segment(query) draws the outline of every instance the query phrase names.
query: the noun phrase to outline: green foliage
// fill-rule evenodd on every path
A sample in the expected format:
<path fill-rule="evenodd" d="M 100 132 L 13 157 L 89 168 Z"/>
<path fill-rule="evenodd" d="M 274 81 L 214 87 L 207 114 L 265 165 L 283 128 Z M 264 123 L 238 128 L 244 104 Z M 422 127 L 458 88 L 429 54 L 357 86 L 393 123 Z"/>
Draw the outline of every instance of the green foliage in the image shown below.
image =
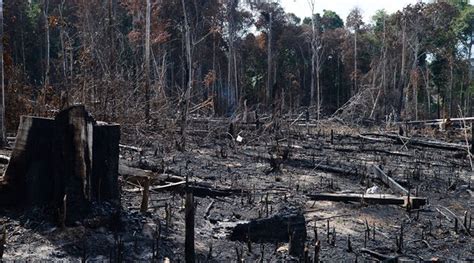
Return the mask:
<path fill-rule="evenodd" d="M 471 38 L 472 34 L 474 34 L 474 6 L 470 5 L 469 5 L 461 11 L 460 15 L 455 20 L 453 25 L 453 29 L 462 39 L 466 41 Z"/>
<path fill-rule="evenodd" d="M 372 18 L 372 22 L 374 26 L 374 31 L 377 32 L 383 32 L 384 28 L 383 30 L 384 25 L 389 16 L 385 9 L 380 9 L 382 10 L 377 10 L 375 15 Z"/>
<path fill-rule="evenodd" d="M 323 28 L 324 31 L 330 30 L 334 30 L 338 28 L 342 28 L 344 27 L 344 23 L 342 19 L 334 11 L 328 10 L 323 10 L 323 15 L 321 21 Z"/>
<path fill-rule="evenodd" d="M 30 23 L 35 24 L 33 23 L 37 23 L 39 18 L 42 14 L 41 4 L 39 2 L 33 1 L 28 5 L 27 12 L 27 16 L 29 19 Z"/>

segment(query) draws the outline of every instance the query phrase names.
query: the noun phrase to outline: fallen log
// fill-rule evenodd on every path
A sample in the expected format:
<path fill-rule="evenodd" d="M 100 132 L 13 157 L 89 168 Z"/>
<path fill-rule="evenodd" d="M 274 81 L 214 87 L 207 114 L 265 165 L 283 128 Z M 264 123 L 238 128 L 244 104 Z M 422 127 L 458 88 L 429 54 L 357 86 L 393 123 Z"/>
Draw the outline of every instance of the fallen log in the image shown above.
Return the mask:
<path fill-rule="evenodd" d="M 411 121 L 407 121 L 395 122 L 395 124 L 401 125 L 405 124 L 406 125 L 416 125 L 420 124 L 429 125 L 438 125 L 447 121 L 449 119 L 434 119 L 432 120 L 427 120 Z M 474 122 L 474 117 L 466 117 L 462 118 L 450 118 L 449 121 L 454 122 Z"/>
<path fill-rule="evenodd" d="M 240 189 L 213 188 L 212 188 L 206 184 L 200 183 L 189 183 L 188 188 L 193 191 L 194 196 L 199 197 L 226 197 L 228 196 L 245 194 L 248 192 Z M 169 190 L 176 190 L 183 193 L 185 187 L 186 181 L 180 181 L 178 182 L 171 182 L 173 183 L 160 182 L 165 184 L 160 185 L 150 186 L 150 191 Z M 124 191 L 135 193 L 140 192 L 143 190 L 141 186 L 140 188 L 129 189 Z M 132 184 L 135 186 L 140 186 L 138 185 Z"/>
<path fill-rule="evenodd" d="M 351 153 L 355 152 L 358 153 L 362 152 L 373 153 L 383 153 L 383 154 L 399 156 L 404 157 L 413 157 L 413 156 L 409 154 L 404 152 L 390 151 L 382 149 L 372 148 L 367 149 L 358 147 L 335 147 L 333 148 L 328 148 L 334 150 L 337 152 L 342 152 Z"/>
<path fill-rule="evenodd" d="M 391 189 L 395 192 L 404 195 L 408 195 L 409 193 L 409 191 L 403 187 L 390 177 L 384 173 L 382 169 L 379 166 L 375 165 L 373 167 L 374 173 L 379 179 Z"/>
<path fill-rule="evenodd" d="M 121 149 L 137 152 L 141 154 L 143 151 L 143 149 L 139 147 L 134 146 L 130 146 L 121 144 L 119 144 L 119 146 Z"/>
<path fill-rule="evenodd" d="M 180 181 L 182 182 L 171 183 L 162 185 L 158 185 L 150 187 L 149 188 L 150 191 L 165 190 L 169 190 L 174 189 L 178 187 L 182 187 L 187 183 L 184 181 Z M 143 191 L 145 187 L 140 187 L 142 188 L 128 189 L 124 190 L 127 192 L 135 193 Z"/>
<path fill-rule="evenodd" d="M 406 206 L 409 202 L 412 209 L 417 209 L 426 204 L 426 199 L 418 197 L 409 197 L 405 196 L 401 197 L 393 195 L 383 194 L 366 194 L 344 193 L 321 193 L 319 194 L 313 194 L 307 195 L 311 200 L 318 201 L 324 201 L 347 202 L 357 202 L 373 204 L 388 205 L 397 205 Z"/>
<path fill-rule="evenodd" d="M 469 146 L 470 145 L 451 143 L 429 140 L 425 140 L 417 138 L 412 138 L 403 136 L 396 134 L 390 134 L 372 133 L 363 134 L 365 137 L 366 135 L 373 136 L 377 136 L 389 138 L 395 141 L 400 144 L 405 145 L 412 145 L 433 148 L 454 151 L 459 151 L 461 150 L 466 151 Z"/>
<path fill-rule="evenodd" d="M 134 176 L 135 177 L 145 177 L 150 176 L 154 173 L 153 172 L 149 170 L 145 170 L 128 166 L 124 164 L 120 163 L 119 166 L 119 171 L 118 169 L 119 174 L 126 178 Z"/>
<path fill-rule="evenodd" d="M 294 158 L 292 157 L 283 162 L 282 164 L 294 167 L 301 168 L 306 168 L 313 169 L 326 172 L 346 175 L 355 176 L 361 175 L 358 168 L 352 167 L 341 167 L 318 163 L 315 161 L 306 159 L 298 158 Z M 260 155 L 247 152 L 243 155 L 261 160 L 272 161 L 271 155 L 267 153 Z"/>
<path fill-rule="evenodd" d="M 359 134 L 358 137 L 362 139 L 374 142 L 386 143 L 391 142 L 391 139 L 385 138 L 376 138 L 363 135 Z"/>
<path fill-rule="evenodd" d="M 304 248 L 307 234 L 306 231 L 306 224 L 304 214 L 300 211 L 291 211 L 286 213 L 267 218 L 253 220 L 247 223 L 239 224 L 234 228 L 233 228 L 229 238 L 234 241 L 249 241 L 261 243 L 272 242 L 270 243 L 281 242 L 290 242 L 290 255 L 299 256 L 303 255 Z"/>
<path fill-rule="evenodd" d="M 141 184 L 144 183 L 146 178 L 151 177 L 153 181 L 158 182 L 162 185 L 150 186 L 150 190 L 156 191 L 157 190 L 173 190 L 177 189 L 182 190 L 185 183 L 185 178 L 183 177 L 166 174 L 157 175 L 153 177 L 152 176 L 154 173 L 152 171 L 131 167 L 130 167 L 122 163 L 119 166 L 119 174 L 123 176 L 127 181 L 137 181 Z M 194 190 L 193 191 L 194 196 L 201 197 L 223 197 L 235 195 L 239 195 L 248 192 L 241 189 L 213 188 L 208 184 L 200 182 L 191 182 L 187 188 Z M 129 192 L 141 192 L 143 189 L 133 189 L 131 190 L 126 190 Z"/>
<path fill-rule="evenodd" d="M 388 256 L 366 248 L 363 248 L 359 250 L 361 251 L 359 252 L 367 254 L 376 259 L 385 262 L 389 263 L 393 262 L 393 263 L 397 262 L 397 257 Z"/>

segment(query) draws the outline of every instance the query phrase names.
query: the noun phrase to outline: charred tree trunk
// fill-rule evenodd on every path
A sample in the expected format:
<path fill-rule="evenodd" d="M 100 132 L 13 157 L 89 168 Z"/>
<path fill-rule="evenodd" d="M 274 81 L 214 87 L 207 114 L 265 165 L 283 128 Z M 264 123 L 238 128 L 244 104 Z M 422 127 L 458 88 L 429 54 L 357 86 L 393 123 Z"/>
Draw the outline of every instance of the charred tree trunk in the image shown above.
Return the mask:
<path fill-rule="evenodd" d="M 118 165 L 120 130 L 118 125 L 97 124 L 87 112 L 83 106 L 74 106 L 59 113 L 55 119 L 28 117 L 22 117 L 12 155 L 4 176 L 0 180 L 0 204 L 6 206 L 10 205 L 15 207 L 48 206 L 55 208 L 61 208 L 65 205 L 67 213 L 65 217 L 68 223 L 79 220 L 87 215 L 93 201 L 109 201 L 117 205 L 119 201 L 118 178 Z M 67 196 L 67 203 L 64 205 L 64 196 Z"/>
<path fill-rule="evenodd" d="M 1 81 L 1 90 L 2 94 L 1 95 L 0 116 L 0 146 L 3 146 L 6 140 L 5 123 L 5 94 L 4 81 L 5 78 L 4 73 L 4 61 L 3 52 L 4 48 L 3 45 L 3 41 L 0 41 L 0 59 Z M 0 0 L 0 39 L 3 39 L 4 32 L 3 27 L 3 0 Z"/>

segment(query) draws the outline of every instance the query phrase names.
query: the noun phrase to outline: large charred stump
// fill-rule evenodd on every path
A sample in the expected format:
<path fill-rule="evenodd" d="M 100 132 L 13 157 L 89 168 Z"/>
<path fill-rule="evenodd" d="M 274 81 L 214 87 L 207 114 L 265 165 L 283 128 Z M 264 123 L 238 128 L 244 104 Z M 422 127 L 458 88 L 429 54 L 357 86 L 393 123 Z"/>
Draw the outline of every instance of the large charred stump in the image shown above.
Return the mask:
<path fill-rule="evenodd" d="M 301 212 L 294 211 L 294 212 L 278 215 L 268 218 L 253 220 L 248 223 L 242 224 L 238 224 L 232 231 L 230 237 L 231 240 L 247 241 L 249 240 L 253 242 L 290 242 L 290 254 L 299 257 L 303 255 L 305 242 L 307 237 L 306 228 L 306 224 L 304 216 Z"/>
<path fill-rule="evenodd" d="M 52 172 L 55 164 L 51 161 L 54 143 L 52 139 L 55 133 L 55 124 L 51 119 L 22 116 L 20 120 L 16 142 L 9 163 L 2 179 L 2 183 L 0 187 L 0 205 L 7 205 L 16 204 L 37 205 L 46 203 L 55 197 L 55 189 L 57 180 Z"/>
<path fill-rule="evenodd" d="M 119 157 L 120 126 L 117 124 L 108 124 L 99 122 L 94 126 L 93 135 L 93 153 L 92 174 L 97 176 L 92 177 L 92 190 L 93 198 L 98 201 L 105 200 L 114 200 L 118 201 L 120 197 L 118 178 L 117 174 L 119 165 Z"/>
<path fill-rule="evenodd" d="M 83 106 L 73 106 L 61 112 L 53 119 L 30 117 L 22 116 L 14 149 L 9 163 L 4 175 L 0 180 L 0 205 L 20 207 L 43 206 L 53 207 L 53 211 L 65 207 L 66 215 L 66 221 L 70 223 L 80 219 L 86 217 L 94 201 L 109 201 L 115 204 L 119 204 L 118 175 L 118 168 L 120 129 L 119 125 L 97 124 L 87 112 Z"/>
<path fill-rule="evenodd" d="M 89 203 L 92 201 L 92 180 L 93 136 L 93 126 L 95 121 L 88 114 L 82 106 L 72 107 L 60 112 L 55 119 L 56 128 L 55 149 L 55 170 L 56 178 L 58 178 L 61 186 L 60 195 L 67 195 L 67 200 L 66 207 L 68 212 L 66 216 L 67 221 L 78 220 L 84 214 L 88 212 Z"/>

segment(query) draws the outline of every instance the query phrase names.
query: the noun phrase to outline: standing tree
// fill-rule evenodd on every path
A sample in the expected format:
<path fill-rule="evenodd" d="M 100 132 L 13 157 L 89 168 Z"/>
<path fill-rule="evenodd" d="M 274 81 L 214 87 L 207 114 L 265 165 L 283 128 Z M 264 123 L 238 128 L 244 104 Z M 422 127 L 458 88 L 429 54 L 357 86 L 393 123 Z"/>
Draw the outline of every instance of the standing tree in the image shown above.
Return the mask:
<path fill-rule="evenodd" d="M 186 58 L 188 74 L 188 78 L 187 83 L 184 94 L 184 105 L 183 109 L 181 113 L 182 114 L 181 119 L 181 140 L 179 148 L 184 152 L 186 148 L 186 134 L 188 118 L 188 114 L 190 103 L 193 78 L 193 71 L 192 48 L 192 44 L 191 31 L 190 24 L 186 7 L 185 0 L 181 0 L 182 4 L 184 20 L 185 38 L 184 40 L 185 44 Z"/>
<path fill-rule="evenodd" d="M 359 8 L 355 8 L 353 9 L 352 9 L 347 18 L 347 27 L 353 31 L 354 37 L 354 67 L 352 77 L 353 75 L 353 82 L 354 82 L 352 95 L 353 95 L 358 92 L 358 61 L 357 63 L 358 57 L 357 58 L 358 46 L 357 48 L 358 43 L 357 39 L 358 37 L 358 33 L 363 23 L 361 10 Z"/>
<path fill-rule="evenodd" d="M 311 72 L 310 95 L 310 106 L 312 106 L 314 102 L 315 87 L 315 83 L 317 80 L 316 89 L 316 94 L 317 92 L 316 99 L 317 119 L 320 120 L 321 103 L 320 96 L 321 92 L 320 91 L 320 81 L 319 77 L 320 59 L 318 52 L 320 49 L 319 44 L 320 46 L 319 35 L 319 26 L 320 25 L 316 26 L 316 16 L 314 12 L 315 6 L 315 0 L 307 0 L 311 10 Z"/>
<path fill-rule="evenodd" d="M 149 121 L 150 115 L 150 81 L 151 83 L 150 74 L 150 45 L 151 23 L 151 2 L 150 0 L 146 0 L 146 13 L 145 46 L 145 73 L 146 77 L 145 84 L 145 117 L 146 121 Z"/>
<path fill-rule="evenodd" d="M 236 56 L 235 45 L 236 40 L 237 14 L 237 7 L 240 1 L 236 0 L 227 0 L 227 8 L 228 34 L 228 79 L 227 83 L 228 91 L 228 105 L 234 110 L 239 97 L 238 90 L 237 62 Z"/>

